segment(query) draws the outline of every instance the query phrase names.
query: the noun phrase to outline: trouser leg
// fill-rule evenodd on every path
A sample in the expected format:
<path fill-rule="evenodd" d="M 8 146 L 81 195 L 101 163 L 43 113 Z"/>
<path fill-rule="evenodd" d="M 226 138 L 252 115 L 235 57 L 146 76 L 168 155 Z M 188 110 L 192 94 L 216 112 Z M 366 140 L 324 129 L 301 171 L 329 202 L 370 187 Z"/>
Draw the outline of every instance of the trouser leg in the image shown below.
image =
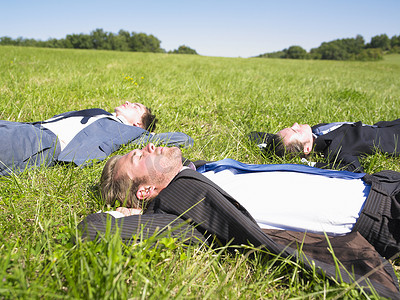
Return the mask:
<path fill-rule="evenodd" d="M 35 126 L 31 124 L 5 121 L 1 120 L 0 123 L 0 135 L 1 139 L 0 146 L 0 175 L 5 175 L 18 174 L 26 168 L 43 165 L 45 166 L 49 166 L 53 165 L 60 151 L 60 149 L 57 137 L 50 131 L 45 129 L 41 129 L 39 125 Z"/>
<path fill-rule="evenodd" d="M 400 173 L 392 171 L 382 171 L 371 176 L 372 180 L 372 185 L 370 194 L 362 211 L 359 219 L 355 225 L 353 230 L 358 231 L 371 243 L 382 256 L 389 258 L 400 255 Z"/>

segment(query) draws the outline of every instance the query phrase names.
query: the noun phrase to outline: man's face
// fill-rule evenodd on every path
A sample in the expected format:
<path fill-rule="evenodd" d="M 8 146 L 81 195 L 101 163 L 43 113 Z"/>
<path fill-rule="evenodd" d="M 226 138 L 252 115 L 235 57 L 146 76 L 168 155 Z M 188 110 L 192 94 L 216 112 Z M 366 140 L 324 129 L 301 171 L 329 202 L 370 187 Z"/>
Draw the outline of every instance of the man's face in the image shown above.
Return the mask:
<path fill-rule="evenodd" d="M 151 142 L 147 146 L 142 149 L 136 149 L 128 153 L 120 158 L 115 167 L 116 177 L 127 175 L 130 179 L 142 178 L 144 177 L 146 184 L 150 184 L 162 189 L 166 187 L 182 168 L 182 157 L 181 150 L 176 147 L 156 147 Z"/>
<path fill-rule="evenodd" d="M 132 103 L 128 101 L 125 102 L 125 103 L 115 108 L 116 117 L 117 116 L 123 116 L 131 125 L 143 128 L 142 118 L 143 116 L 147 111 L 147 109 L 143 104 L 139 103 Z"/>
<path fill-rule="evenodd" d="M 311 143 L 311 149 L 312 147 L 313 141 L 313 137 L 311 127 L 307 124 L 301 124 L 295 123 L 290 127 L 286 128 L 276 133 L 283 139 L 283 142 L 286 146 L 291 144 L 295 142 L 299 142 L 300 143 L 304 146 L 305 145 L 310 145 Z"/>

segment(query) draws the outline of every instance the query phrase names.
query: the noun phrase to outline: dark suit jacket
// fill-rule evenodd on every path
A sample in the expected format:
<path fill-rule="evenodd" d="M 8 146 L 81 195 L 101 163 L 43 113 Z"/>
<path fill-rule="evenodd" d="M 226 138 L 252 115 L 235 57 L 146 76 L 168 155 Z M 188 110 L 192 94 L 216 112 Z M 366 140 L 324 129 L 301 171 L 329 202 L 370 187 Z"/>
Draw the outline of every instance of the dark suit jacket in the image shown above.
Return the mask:
<path fill-rule="evenodd" d="M 317 163 L 316 167 L 341 167 L 350 171 L 362 172 L 363 169 L 358 158 L 364 154 L 372 154 L 378 151 L 396 155 L 400 155 L 399 135 L 400 137 L 400 119 L 392 121 L 384 121 L 376 123 L 376 127 L 366 126 L 362 126 L 361 122 L 343 125 L 337 129 L 316 138 L 314 151 L 323 153 L 329 163 Z M 313 129 L 325 124 L 319 124 L 312 127 Z"/>
<path fill-rule="evenodd" d="M 301 259 L 307 267 L 312 268 L 313 260 L 320 273 L 325 273 L 328 277 L 337 278 L 335 264 L 328 250 L 329 246 L 324 236 L 313 234 L 307 234 L 308 246 L 304 248 L 308 250 L 299 257 L 298 246 L 302 241 L 305 234 L 285 231 L 274 231 L 262 230 L 251 216 L 237 201 L 207 178 L 193 170 L 187 169 L 179 173 L 173 180 L 149 205 L 145 213 L 141 216 L 134 216 L 118 219 L 117 223 L 123 228 L 128 225 L 133 235 L 143 224 L 143 217 L 148 222 L 146 228 L 151 231 L 171 223 L 171 219 L 188 220 L 204 237 L 214 236 L 223 244 L 231 242 L 236 245 L 251 244 L 257 247 L 265 247 L 273 253 L 286 257 L 291 256 Z M 396 278 L 390 264 L 383 267 L 381 262 L 385 261 L 376 251 L 362 236 L 355 232 L 343 237 L 333 237 L 329 238 L 336 255 L 353 276 L 357 280 L 370 271 L 377 267 L 381 267 L 380 271 L 369 277 L 376 290 L 383 296 L 400 299 L 400 295 Z M 94 239 L 97 235 L 105 232 L 107 216 L 97 216 L 97 221 L 85 220 L 79 224 L 84 236 Z M 342 269 L 341 274 L 344 282 L 353 282 L 348 273 Z M 367 288 L 367 283 L 361 279 L 360 285 Z M 154 222 L 159 222 L 155 227 Z"/>

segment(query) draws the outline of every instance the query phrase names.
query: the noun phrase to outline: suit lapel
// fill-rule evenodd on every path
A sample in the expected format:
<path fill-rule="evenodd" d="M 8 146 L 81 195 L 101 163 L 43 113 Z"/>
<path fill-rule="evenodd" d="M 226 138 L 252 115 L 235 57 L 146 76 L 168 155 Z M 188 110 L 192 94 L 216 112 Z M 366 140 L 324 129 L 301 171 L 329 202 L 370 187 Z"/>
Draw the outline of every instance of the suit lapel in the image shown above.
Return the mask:
<path fill-rule="evenodd" d="M 173 181 L 184 177 L 194 179 L 205 183 L 209 185 L 218 191 L 222 195 L 239 210 L 243 213 L 255 223 L 257 223 L 256 222 L 249 212 L 235 199 L 219 186 L 209 179 L 203 175 L 193 170 L 192 170 L 187 169 L 182 171 L 175 177 Z"/>
<path fill-rule="evenodd" d="M 99 115 L 112 115 L 112 114 L 102 109 L 96 108 L 91 108 L 93 109 L 88 109 L 76 111 L 72 111 L 57 115 L 51 118 L 50 120 L 41 122 L 39 123 L 51 123 L 55 122 L 71 117 L 79 117 L 88 118 Z"/>
<path fill-rule="evenodd" d="M 346 134 L 350 127 L 357 126 L 355 125 L 362 122 L 356 122 L 358 123 L 350 124 L 345 124 L 334 130 L 330 132 L 323 135 L 319 136 L 315 139 L 315 151 L 324 153 L 327 156 L 332 155 L 329 152 L 333 151 L 333 153 L 336 153 L 341 146 L 341 142 L 343 138 Z M 343 137 L 341 138 L 338 137 Z"/>
<path fill-rule="evenodd" d="M 299 254 L 295 238 L 290 237 L 286 242 L 279 239 L 274 239 L 252 222 L 252 216 L 246 217 L 224 199 L 231 203 L 235 203 L 234 199 L 218 186 L 200 174 L 190 169 L 180 172 L 170 184 L 170 189 L 166 188 L 151 204 L 154 213 L 170 213 L 175 215 L 179 218 L 192 220 L 197 229 L 204 234 L 211 233 L 223 238 L 222 242 L 228 242 L 233 238 L 240 244 L 244 244 L 248 241 L 257 247 L 263 245 L 273 253 L 285 257 L 294 256 L 303 261 L 307 268 L 321 270 L 329 277 L 336 278 L 338 270 L 326 250 L 327 245 L 316 245 L 310 248 L 311 257 L 306 253 Z M 367 258 L 354 255 L 355 260 L 363 259 L 363 263 L 356 263 L 349 265 L 352 269 L 347 272 L 340 267 L 341 277 L 344 282 L 351 283 L 355 280 L 359 280 L 360 286 L 369 287 L 362 277 L 365 273 L 364 262 L 368 263 Z M 398 298 L 400 294 L 396 293 L 397 284 L 387 275 L 385 280 L 371 280 L 372 284 L 381 295 Z M 330 240 L 334 250 L 343 243 L 334 236 Z M 372 247 L 375 257 L 374 266 L 381 266 L 382 259 Z M 210 197 L 204 204 L 201 199 L 205 196 Z M 203 191 L 210 185 L 210 192 Z M 324 252 L 329 258 L 323 259 Z M 364 251 L 356 247 L 362 255 Z M 191 179 L 180 182 L 179 179 Z M 179 185 L 179 190 L 173 189 Z M 196 207 L 190 207 L 194 203 Z M 324 236 L 320 236 L 323 241 Z M 217 194 L 221 193 L 222 197 Z"/>
<path fill-rule="evenodd" d="M 222 196 L 232 204 L 241 212 L 254 223 L 256 224 L 256 222 L 249 212 L 235 199 L 220 187 L 210 180 L 203 175 L 193 170 L 189 169 L 183 170 L 174 178 L 166 189 L 167 191 L 169 186 L 180 179 L 187 178 L 193 180 L 202 182 L 210 186 L 214 189 L 218 191 Z M 171 199 L 157 196 L 157 197 L 150 202 L 146 210 L 157 212 L 162 212 L 162 205 L 161 201 L 179 201 L 179 199 Z M 195 203 L 200 202 L 202 198 L 199 194 L 196 199 L 191 199 Z M 162 197 L 165 192 L 161 191 L 160 194 Z M 162 198 L 163 200 L 159 199 Z"/>

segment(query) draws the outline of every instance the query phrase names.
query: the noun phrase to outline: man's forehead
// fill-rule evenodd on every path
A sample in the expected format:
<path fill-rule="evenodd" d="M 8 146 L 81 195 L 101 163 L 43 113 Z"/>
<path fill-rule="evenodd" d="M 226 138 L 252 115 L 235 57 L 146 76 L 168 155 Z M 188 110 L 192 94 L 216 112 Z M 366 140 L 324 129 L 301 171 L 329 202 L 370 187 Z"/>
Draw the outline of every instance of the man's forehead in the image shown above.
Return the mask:
<path fill-rule="evenodd" d="M 295 133 L 289 126 L 288 128 L 286 128 L 277 133 L 277 135 L 279 135 L 281 137 L 285 144 L 291 142 L 293 137 L 294 137 Z"/>
<path fill-rule="evenodd" d="M 145 158 L 141 158 L 143 154 L 143 149 L 134 149 L 126 154 L 120 158 L 115 167 L 116 171 L 115 175 L 119 177 L 122 176 L 128 176 L 132 180 L 143 175 L 143 174 L 147 172 L 146 170 L 149 166 L 149 164 L 154 163 L 150 157 Z M 139 162 L 143 160 L 143 165 Z"/>
<path fill-rule="evenodd" d="M 121 156 L 115 164 L 114 171 L 114 178 L 117 179 L 121 176 L 123 172 L 122 170 L 124 165 L 123 162 L 126 157 L 126 155 L 122 156 Z"/>
<path fill-rule="evenodd" d="M 148 110 L 146 106 L 140 103 L 137 103 L 138 106 L 145 112 Z"/>
<path fill-rule="evenodd" d="M 116 163 L 114 170 L 114 176 L 115 178 L 119 178 L 124 176 L 128 176 L 131 180 L 132 178 L 132 173 L 133 163 L 131 158 L 134 153 L 135 149 L 119 158 L 119 159 Z"/>
<path fill-rule="evenodd" d="M 282 137 L 286 136 L 286 135 L 290 134 L 291 130 L 292 131 L 290 127 L 286 127 L 288 128 L 285 128 L 277 132 L 277 136 L 278 135 Z"/>

